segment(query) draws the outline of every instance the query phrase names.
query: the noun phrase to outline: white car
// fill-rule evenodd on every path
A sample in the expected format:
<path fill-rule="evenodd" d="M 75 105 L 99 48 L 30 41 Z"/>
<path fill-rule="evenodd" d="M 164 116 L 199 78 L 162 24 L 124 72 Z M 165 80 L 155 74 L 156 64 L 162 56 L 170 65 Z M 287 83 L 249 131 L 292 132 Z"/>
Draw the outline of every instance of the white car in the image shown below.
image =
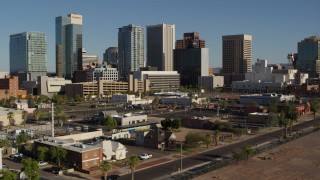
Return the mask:
<path fill-rule="evenodd" d="M 139 155 L 139 158 L 142 160 L 150 159 L 152 156 L 152 154 L 149 154 L 146 153 Z"/>
<path fill-rule="evenodd" d="M 39 161 L 38 164 L 39 166 L 43 166 L 48 165 L 48 163 L 44 161 Z"/>

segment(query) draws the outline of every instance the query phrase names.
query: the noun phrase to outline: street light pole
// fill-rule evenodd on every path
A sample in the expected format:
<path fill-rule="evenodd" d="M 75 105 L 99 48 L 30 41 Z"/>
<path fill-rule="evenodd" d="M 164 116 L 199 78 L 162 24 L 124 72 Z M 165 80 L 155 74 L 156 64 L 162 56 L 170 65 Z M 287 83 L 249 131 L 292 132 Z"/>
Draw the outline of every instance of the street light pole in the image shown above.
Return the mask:
<path fill-rule="evenodd" d="M 182 143 L 181 141 L 180 148 L 180 171 L 182 171 Z"/>

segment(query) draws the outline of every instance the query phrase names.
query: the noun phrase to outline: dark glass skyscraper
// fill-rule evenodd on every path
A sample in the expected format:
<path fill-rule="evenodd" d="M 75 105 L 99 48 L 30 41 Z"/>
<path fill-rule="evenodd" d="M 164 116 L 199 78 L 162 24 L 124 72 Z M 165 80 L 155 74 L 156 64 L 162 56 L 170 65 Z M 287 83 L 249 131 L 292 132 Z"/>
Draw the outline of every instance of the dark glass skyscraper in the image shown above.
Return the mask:
<path fill-rule="evenodd" d="M 296 67 L 299 71 L 304 73 L 308 73 L 310 78 L 319 78 L 320 70 L 320 37 L 314 36 L 306 38 L 304 40 L 298 43 L 298 57 L 296 63 Z"/>
<path fill-rule="evenodd" d="M 64 77 L 70 80 L 73 76 L 73 72 L 80 69 L 78 63 L 79 58 L 80 60 L 78 52 L 81 47 L 82 49 L 82 16 L 78 14 L 69 14 L 65 16 L 56 17 L 56 72 L 58 77 Z"/>
<path fill-rule="evenodd" d="M 39 32 L 25 32 L 21 33 L 10 35 L 10 73 L 13 74 L 19 74 L 17 73 L 23 74 L 24 79 L 19 79 L 20 82 L 33 80 L 37 80 L 37 76 L 42 76 L 46 75 L 47 71 L 47 46 L 46 37 L 45 33 Z"/>

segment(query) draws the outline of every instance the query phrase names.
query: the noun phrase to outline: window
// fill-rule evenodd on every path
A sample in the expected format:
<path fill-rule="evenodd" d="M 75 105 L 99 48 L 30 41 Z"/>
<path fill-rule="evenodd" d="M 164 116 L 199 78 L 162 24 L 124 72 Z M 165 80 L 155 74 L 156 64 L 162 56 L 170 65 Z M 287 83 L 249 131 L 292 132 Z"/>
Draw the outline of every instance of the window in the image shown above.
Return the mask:
<path fill-rule="evenodd" d="M 84 162 L 84 166 L 87 167 L 89 165 L 88 162 Z"/>
<path fill-rule="evenodd" d="M 88 158 L 88 154 L 86 152 L 85 156 L 86 160 Z"/>
<path fill-rule="evenodd" d="M 97 156 L 97 152 L 93 152 L 93 155 L 96 156 Z"/>
<path fill-rule="evenodd" d="M 94 160 L 94 165 L 97 165 L 97 160 Z"/>

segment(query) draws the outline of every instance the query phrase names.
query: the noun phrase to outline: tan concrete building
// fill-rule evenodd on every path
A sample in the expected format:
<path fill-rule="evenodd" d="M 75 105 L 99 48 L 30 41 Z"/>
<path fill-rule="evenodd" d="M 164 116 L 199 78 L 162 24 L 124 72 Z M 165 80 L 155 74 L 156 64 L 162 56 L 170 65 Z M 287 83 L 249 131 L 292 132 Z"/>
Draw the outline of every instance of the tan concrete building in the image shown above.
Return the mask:
<path fill-rule="evenodd" d="M 114 94 L 117 93 L 124 93 L 129 90 L 128 89 L 128 83 L 126 82 L 121 82 L 106 80 L 100 80 L 96 82 L 86 82 L 80 83 L 66 84 L 65 91 L 66 95 L 69 97 L 73 97 L 78 94 L 82 97 L 90 94 L 95 95 L 102 95 L 110 93 Z"/>

